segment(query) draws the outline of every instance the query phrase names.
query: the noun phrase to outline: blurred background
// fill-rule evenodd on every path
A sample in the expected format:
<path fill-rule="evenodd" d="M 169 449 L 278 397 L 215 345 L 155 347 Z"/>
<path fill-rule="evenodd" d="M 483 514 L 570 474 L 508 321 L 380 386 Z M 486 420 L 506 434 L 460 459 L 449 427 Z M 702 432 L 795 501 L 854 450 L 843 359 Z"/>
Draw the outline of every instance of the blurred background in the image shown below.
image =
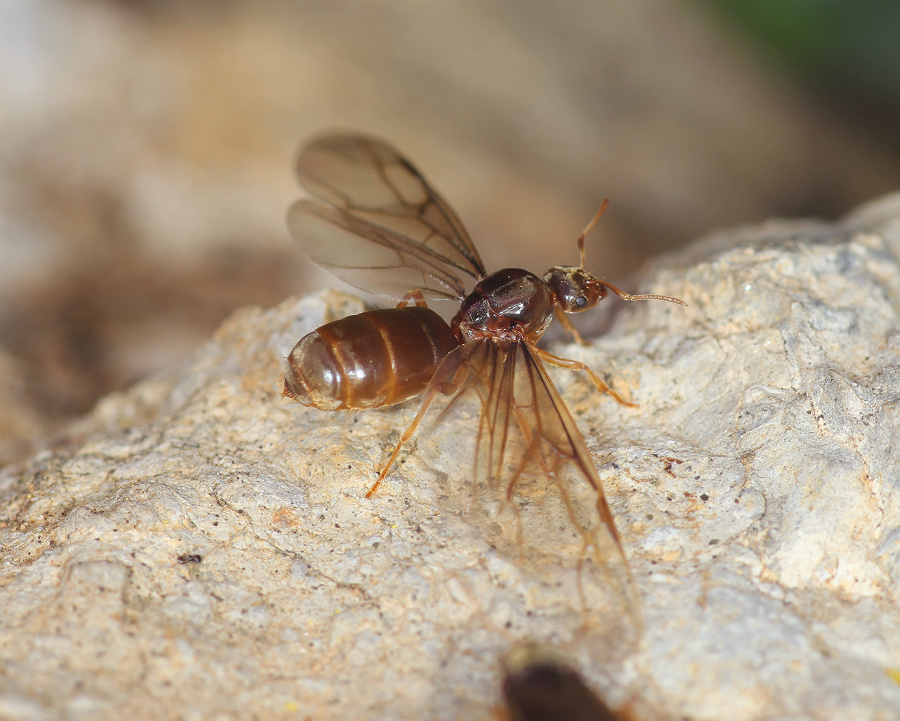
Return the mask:
<path fill-rule="evenodd" d="M 900 188 L 900 5 L 894 0 L 596 0 L 554 3 L 529 0 L 422 2 L 414 0 L 266 0 L 0 0 L 0 464 L 15 458 L 68 419 L 88 411 L 100 396 L 184 360 L 233 309 L 248 304 L 271 306 L 287 296 L 338 285 L 307 262 L 285 231 L 285 209 L 299 194 L 290 167 L 301 140 L 325 128 L 344 127 L 381 135 L 404 151 L 458 210 L 491 269 L 515 264 L 542 273 L 549 265 L 577 263 L 574 240 L 606 195 L 611 207 L 588 241 L 588 267 L 622 286 L 645 257 L 674 249 L 711 229 L 780 217 L 837 217 L 862 202 Z"/>

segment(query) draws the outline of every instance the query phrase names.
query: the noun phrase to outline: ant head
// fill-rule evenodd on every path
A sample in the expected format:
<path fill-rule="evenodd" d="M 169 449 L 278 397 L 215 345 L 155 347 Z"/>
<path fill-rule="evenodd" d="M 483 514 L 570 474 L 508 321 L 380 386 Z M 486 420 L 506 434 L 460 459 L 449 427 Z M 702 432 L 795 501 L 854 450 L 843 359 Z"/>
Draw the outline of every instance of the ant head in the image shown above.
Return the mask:
<path fill-rule="evenodd" d="M 558 266 L 550 269 L 544 277 L 545 281 L 554 295 L 561 310 L 567 313 L 581 312 L 592 308 L 608 294 L 607 285 L 581 267 Z"/>
<path fill-rule="evenodd" d="M 580 267 L 558 266 L 550 269 L 543 278 L 553 293 L 561 309 L 567 313 L 579 312 L 592 308 L 608 294 L 604 284 L 584 268 L 585 260 L 584 243 L 585 237 L 603 214 L 608 204 L 608 199 L 604 199 L 597 213 L 578 238 L 577 243 L 580 255 Z"/>
<path fill-rule="evenodd" d="M 602 281 L 584 268 L 585 257 L 584 246 L 585 237 L 602 215 L 608 204 L 608 199 L 605 199 L 597 213 L 579 237 L 577 241 L 580 255 L 580 267 L 558 266 L 550 269 L 543 278 L 552 292 L 561 310 L 567 313 L 580 312 L 594 307 L 611 292 L 623 300 L 663 300 L 685 306 L 685 302 L 673 297 L 650 294 L 634 295 L 626 293 L 608 282 Z"/>

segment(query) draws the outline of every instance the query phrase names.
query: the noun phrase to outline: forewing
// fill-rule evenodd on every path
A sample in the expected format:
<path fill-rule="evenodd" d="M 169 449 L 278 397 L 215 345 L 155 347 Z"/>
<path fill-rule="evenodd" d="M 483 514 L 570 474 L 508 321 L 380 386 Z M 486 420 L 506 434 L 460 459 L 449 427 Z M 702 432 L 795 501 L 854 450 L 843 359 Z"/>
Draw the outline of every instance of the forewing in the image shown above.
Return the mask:
<path fill-rule="evenodd" d="M 607 599 L 601 603 L 608 608 L 610 596 L 636 621 L 639 613 L 634 586 L 594 463 L 571 415 L 539 359 L 527 344 L 483 340 L 458 348 L 451 368 L 435 381 L 454 390 L 447 400 L 434 399 L 443 407 L 435 417 L 439 425 L 469 398 L 478 398 L 472 420 L 478 419 L 474 452 L 475 464 L 471 475 L 457 471 L 448 475 L 447 504 L 483 530 L 493 546 L 513 557 L 545 578 L 565 567 L 565 559 L 573 560 L 570 570 L 578 566 L 578 591 L 586 595 L 590 607 L 598 594 Z M 459 450 L 446 450 L 458 459 Z"/>
<path fill-rule="evenodd" d="M 397 296 L 418 287 L 440 297 L 463 298 L 465 291 L 459 272 L 478 280 L 485 275 L 484 265 L 464 227 L 450 206 L 428 183 L 418 170 L 394 149 L 382 141 L 359 135 L 333 134 L 314 139 L 299 153 L 297 172 L 301 185 L 312 195 L 329 205 L 303 200 L 295 203 L 288 213 L 288 224 L 292 235 L 315 261 L 351 284 L 369 291 Z"/>
<path fill-rule="evenodd" d="M 388 229 L 377 226 L 355 215 L 333 207 L 303 199 L 295 203 L 288 212 L 288 223 L 291 233 L 301 244 L 313 261 L 348 283 L 365 291 L 400 299 L 410 290 L 421 289 L 434 297 L 461 300 L 465 297 L 465 284 L 448 264 L 422 246 Z"/>

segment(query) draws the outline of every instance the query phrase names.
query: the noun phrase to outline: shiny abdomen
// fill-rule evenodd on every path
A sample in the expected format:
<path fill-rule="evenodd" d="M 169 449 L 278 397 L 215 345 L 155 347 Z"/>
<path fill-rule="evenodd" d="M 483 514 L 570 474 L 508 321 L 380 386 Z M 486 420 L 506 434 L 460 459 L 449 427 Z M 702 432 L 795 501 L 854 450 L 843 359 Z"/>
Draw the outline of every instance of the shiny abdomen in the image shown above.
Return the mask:
<path fill-rule="evenodd" d="M 304 404 L 324 410 L 363 409 L 397 404 L 423 392 L 440 362 L 458 343 L 446 322 L 433 311 L 424 307 L 411 306 L 400 308 L 375 310 L 346 317 L 323 326 L 302 338 L 290 353 L 285 369 L 284 395 Z"/>

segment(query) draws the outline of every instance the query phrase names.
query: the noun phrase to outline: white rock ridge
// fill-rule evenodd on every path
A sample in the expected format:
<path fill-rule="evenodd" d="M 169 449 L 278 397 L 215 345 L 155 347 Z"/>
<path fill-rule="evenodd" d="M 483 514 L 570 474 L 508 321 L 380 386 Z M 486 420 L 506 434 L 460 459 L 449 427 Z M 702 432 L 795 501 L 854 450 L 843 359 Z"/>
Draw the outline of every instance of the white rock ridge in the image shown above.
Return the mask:
<path fill-rule="evenodd" d="M 572 587 L 578 554 L 559 549 L 558 565 L 491 546 L 486 530 L 448 512 L 448 488 L 465 481 L 468 464 L 457 448 L 472 432 L 464 420 L 437 428 L 434 443 L 414 442 L 381 491 L 369 500 L 364 495 L 416 406 L 355 413 L 319 413 L 279 398 L 281 364 L 294 342 L 332 313 L 359 310 L 347 297 L 328 294 L 235 313 L 185 368 L 104 400 L 91 417 L 73 426 L 66 442 L 0 475 L 0 718 L 487 719 L 499 703 L 498 659 L 516 640 L 558 643 L 592 684 L 617 704 L 631 702 L 642 718 L 732 719 L 898 719 L 900 712 L 900 196 L 893 195 L 834 225 L 778 222 L 722 233 L 656 265 L 639 290 L 677 295 L 691 305 L 622 304 L 609 329 L 591 348 L 555 347 L 555 352 L 587 362 L 640 407 L 619 407 L 573 373 L 553 373 L 596 459 L 632 571 L 642 625 L 615 615 L 617 594 L 589 587 L 588 612 Z"/>

